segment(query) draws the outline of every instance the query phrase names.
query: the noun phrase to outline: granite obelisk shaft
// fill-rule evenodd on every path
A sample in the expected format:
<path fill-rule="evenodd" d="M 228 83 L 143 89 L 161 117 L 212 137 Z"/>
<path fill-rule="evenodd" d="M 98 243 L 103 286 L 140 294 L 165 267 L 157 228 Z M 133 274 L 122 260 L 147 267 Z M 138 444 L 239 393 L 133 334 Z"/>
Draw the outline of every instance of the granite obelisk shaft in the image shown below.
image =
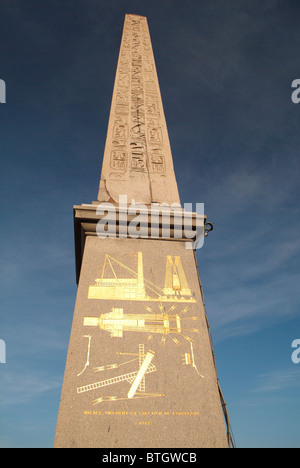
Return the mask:
<path fill-rule="evenodd" d="M 180 204 L 169 139 L 149 31 L 146 18 L 133 15 L 126 15 L 115 80 L 104 155 L 98 199 L 101 202 L 105 201 L 118 202 L 119 195 L 127 195 L 129 203 L 135 202 L 146 204 L 157 203 Z"/>

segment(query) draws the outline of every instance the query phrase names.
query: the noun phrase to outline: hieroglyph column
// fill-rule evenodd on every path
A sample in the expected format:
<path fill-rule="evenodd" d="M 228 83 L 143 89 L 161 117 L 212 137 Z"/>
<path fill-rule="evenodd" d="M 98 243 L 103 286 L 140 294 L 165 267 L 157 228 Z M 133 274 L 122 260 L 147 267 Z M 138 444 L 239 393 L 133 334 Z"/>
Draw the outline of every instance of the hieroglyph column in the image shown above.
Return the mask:
<path fill-rule="evenodd" d="M 126 194 L 129 202 L 148 204 L 155 203 L 180 204 L 169 139 L 160 91 L 149 31 L 146 18 L 132 15 L 126 15 L 114 87 L 105 148 L 98 199 L 101 202 L 105 201 L 118 202 L 119 195 Z"/>

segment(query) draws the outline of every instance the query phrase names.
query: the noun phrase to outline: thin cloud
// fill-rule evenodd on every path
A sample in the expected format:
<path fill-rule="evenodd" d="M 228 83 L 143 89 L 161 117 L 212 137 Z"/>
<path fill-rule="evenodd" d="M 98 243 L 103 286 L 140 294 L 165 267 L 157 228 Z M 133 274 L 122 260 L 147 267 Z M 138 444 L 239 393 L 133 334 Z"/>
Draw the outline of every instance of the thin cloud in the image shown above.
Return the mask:
<path fill-rule="evenodd" d="M 273 393 L 278 392 L 292 388 L 296 387 L 300 387 L 300 378 L 299 369 L 291 369 L 287 370 L 286 369 L 282 370 L 278 370 L 269 372 L 261 375 L 257 377 L 257 383 L 256 387 L 251 391 L 254 393 Z"/>
<path fill-rule="evenodd" d="M 7 406 L 20 404 L 31 401 L 39 397 L 45 393 L 55 390 L 61 387 L 61 380 L 53 377 L 44 372 L 39 372 L 26 369 L 26 371 L 18 370 L 19 371 L 5 370 L 1 375 L 1 395 L 0 406 L 7 407 Z"/>

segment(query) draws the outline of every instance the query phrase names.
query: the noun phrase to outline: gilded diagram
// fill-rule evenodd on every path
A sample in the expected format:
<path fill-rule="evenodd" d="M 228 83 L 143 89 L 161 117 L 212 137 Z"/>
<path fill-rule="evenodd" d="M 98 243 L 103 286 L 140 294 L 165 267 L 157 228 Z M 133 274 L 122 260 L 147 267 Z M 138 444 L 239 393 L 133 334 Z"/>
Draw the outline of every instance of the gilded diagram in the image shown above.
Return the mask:
<path fill-rule="evenodd" d="M 89 287 L 88 298 L 93 299 L 121 300 L 138 301 L 171 302 L 194 303 L 196 302 L 188 285 L 181 261 L 180 256 L 172 256 L 168 255 L 166 261 L 165 287 L 161 288 L 150 281 L 144 278 L 143 265 L 143 255 L 141 251 L 138 254 L 137 271 L 135 271 L 111 256 L 106 254 L 102 270 L 102 274 L 100 278 L 95 279 L 95 284 Z M 115 271 L 115 266 L 119 266 L 127 274 L 122 277 L 118 277 Z M 105 276 L 108 266 L 110 270 L 110 276 Z"/>
<path fill-rule="evenodd" d="M 102 268 L 101 277 L 96 279 L 94 284 L 89 286 L 88 293 L 88 298 L 93 299 L 117 301 L 140 301 L 133 313 L 126 310 L 126 302 L 122 307 L 113 305 L 109 311 L 103 311 L 97 316 L 86 315 L 83 319 L 84 335 L 87 344 L 86 361 L 78 377 L 85 373 L 90 366 L 90 360 L 92 345 L 92 340 L 101 338 L 102 332 L 116 341 L 116 350 L 120 339 L 132 334 L 138 337 L 139 345 L 137 353 L 133 350 L 115 351 L 116 362 L 102 362 L 92 369 L 92 373 L 103 373 L 104 378 L 77 387 L 77 394 L 92 392 L 97 397 L 90 401 L 93 405 L 114 401 L 164 397 L 165 393 L 153 392 L 154 375 L 160 376 L 159 366 L 156 362 L 156 354 L 162 354 L 167 341 L 186 352 L 181 352 L 182 364 L 191 368 L 195 375 L 204 378 L 199 369 L 196 362 L 193 343 L 194 337 L 201 332 L 197 326 L 198 316 L 191 316 L 190 309 L 196 301 L 188 284 L 180 256 L 166 256 L 166 265 L 164 289 L 144 278 L 143 257 L 142 251 L 137 253 L 137 271 L 131 268 L 110 255 L 106 254 Z M 123 388 L 107 394 L 111 387 L 114 389 Z M 117 384 L 128 383 L 127 389 L 122 385 Z M 142 301 L 149 303 L 149 305 L 141 304 Z M 118 372 L 119 367 L 125 372 Z"/>
<path fill-rule="evenodd" d="M 140 343 L 138 353 L 131 353 L 117 352 L 118 355 L 135 357 L 120 363 L 114 363 L 94 368 L 94 372 L 99 372 L 108 371 L 113 369 L 117 369 L 122 366 L 133 363 L 138 364 L 137 370 L 121 374 L 117 376 L 95 382 L 91 384 L 85 385 L 77 388 L 77 393 L 83 393 L 111 386 L 123 382 L 129 383 L 129 388 L 128 393 L 122 396 L 101 396 L 93 400 L 92 404 L 98 404 L 103 402 L 142 398 L 160 397 L 164 396 L 163 394 L 146 392 L 146 375 L 157 371 L 156 367 L 152 362 L 155 355 L 155 351 L 149 350 L 145 353 L 145 345 Z"/>

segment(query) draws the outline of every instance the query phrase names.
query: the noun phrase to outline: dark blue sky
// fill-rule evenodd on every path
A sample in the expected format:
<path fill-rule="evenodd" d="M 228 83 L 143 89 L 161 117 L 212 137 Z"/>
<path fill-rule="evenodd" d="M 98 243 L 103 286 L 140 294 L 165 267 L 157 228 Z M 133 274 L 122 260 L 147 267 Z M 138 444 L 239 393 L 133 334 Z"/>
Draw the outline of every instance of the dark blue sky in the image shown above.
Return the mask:
<path fill-rule="evenodd" d="M 0 78 L 7 83 L 7 103 L 0 104 L 1 204 L 1 299 L 0 339 L 6 340 L 7 364 L 0 364 L 1 399 L 0 404 L 0 447 L 52 447 L 68 343 L 76 294 L 72 208 L 74 204 L 89 203 L 97 197 L 112 92 L 125 13 L 147 15 L 154 52 L 181 199 L 183 203 L 204 203 L 207 217 L 216 227 L 197 254 L 216 357 L 219 377 L 227 404 L 237 445 L 241 447 L 299 447 L 300 411 L 300 365 L 291 363 L 292 341 L 300 338 L 299 293 L 300 106 L 291 101 L 293 79 L 300 79 L 300 4 L 298 0 L 137 0 L 0 0 Z"/>

